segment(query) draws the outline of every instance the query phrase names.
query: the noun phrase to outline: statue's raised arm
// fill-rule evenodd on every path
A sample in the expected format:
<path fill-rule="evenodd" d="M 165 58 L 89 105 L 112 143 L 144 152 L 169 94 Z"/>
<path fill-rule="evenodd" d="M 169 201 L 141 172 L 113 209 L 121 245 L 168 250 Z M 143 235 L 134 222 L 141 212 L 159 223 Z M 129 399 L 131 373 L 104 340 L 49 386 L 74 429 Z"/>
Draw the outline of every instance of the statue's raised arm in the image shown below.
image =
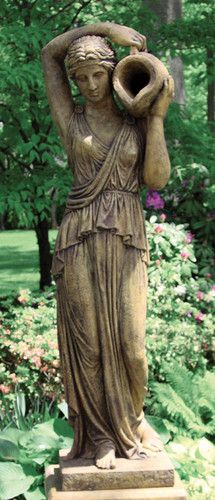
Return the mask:
<path fill-rule="evenodd" d="M 45 77 L 46 88 L 53 119 L 56 124 L 65 147 L 67 146 L 67 134 L 68 126 L 73 110 L 74 105 L 69 84 L 65 65 L 65 61 L 69 48 L 74 41 L 88 35 L 93 35 L 111 38 L 112 41 L 125 46 L 134 46 L 141 50 L 145 45 L 145 37 L 134 30 L 130 28 L 112 23 L 106 22 L 89 25 L 69 31 L 56 37 L 45 46 L 42 51 L 42 60 Z"/>

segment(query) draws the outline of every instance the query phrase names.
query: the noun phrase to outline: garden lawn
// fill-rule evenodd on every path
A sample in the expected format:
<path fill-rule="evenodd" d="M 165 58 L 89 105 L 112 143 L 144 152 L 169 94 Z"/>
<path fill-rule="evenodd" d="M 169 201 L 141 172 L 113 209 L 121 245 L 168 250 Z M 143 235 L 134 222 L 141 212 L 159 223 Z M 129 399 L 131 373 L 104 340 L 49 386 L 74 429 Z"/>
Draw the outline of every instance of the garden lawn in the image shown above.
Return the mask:
<path fill-rule="evenodd" d="M 37 240 L 35 231 L 31 230 L 6 230 L 0 232 L 0 295 L 7 294 L 12 291 L 16 291 L 20 289 L 24 289 L 37 290 L 39 286 L 39 257 Z M 54 240 L 56 234 L 56 230 L 50 230 L 50 241 Z"/>

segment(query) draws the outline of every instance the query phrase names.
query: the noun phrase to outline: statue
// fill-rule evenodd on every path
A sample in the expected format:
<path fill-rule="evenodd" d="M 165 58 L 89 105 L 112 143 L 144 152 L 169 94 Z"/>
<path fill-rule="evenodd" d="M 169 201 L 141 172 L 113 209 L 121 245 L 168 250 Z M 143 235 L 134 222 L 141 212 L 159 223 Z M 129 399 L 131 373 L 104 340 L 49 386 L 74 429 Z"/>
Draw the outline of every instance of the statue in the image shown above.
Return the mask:
<path fill-rule="evenodd" d="M 145 53 L 146 45 L 145 37 L 131 28 L 107 22 L 74 29 L 55 38 L 43 48 L 42 55 L 48 97 L 52 114 L 65 147 L 74 177 L 74 186 L 67 199 L 66 209 L 57 239 L 52 269 L 57 284 L 58 330 L 60 357 L 70 422 L 74 430 L 74 444 L 67 458 L 84 457 L 93 457 L 98 468 L 115 468 L 115 457 L 136 458 L 145 456 L 148 450 L 157 451 L 161 449 L 160 438 L 144 419 L 143 404 L 147 388 L 147 363 L 144 340 L 146 306 L 148 250 L 139 191 L 143 183 L 153 189 L 161 189 L 167 182 L 171 170 L 163 132 L 163 120 L 173 95 L 173 79 L 169 76 L 161 78 L 162 90 L 157 89 L 153 104 L 149 102 L 142 110 L 135 103 L 135 117 L 120 110 L 114 100 L 112 75 L 116 64 L 114 51 L 105 37 L 124 46 L 131 46 L 136 58 Z M 85 101 L 84 106 L 74 105 L 67 75 L 75 81 Z M 116 91 L 121 75 L 128 82 L 130 77 L 123 66 L 122 74 L 117 74 L 115 78 Z"/>

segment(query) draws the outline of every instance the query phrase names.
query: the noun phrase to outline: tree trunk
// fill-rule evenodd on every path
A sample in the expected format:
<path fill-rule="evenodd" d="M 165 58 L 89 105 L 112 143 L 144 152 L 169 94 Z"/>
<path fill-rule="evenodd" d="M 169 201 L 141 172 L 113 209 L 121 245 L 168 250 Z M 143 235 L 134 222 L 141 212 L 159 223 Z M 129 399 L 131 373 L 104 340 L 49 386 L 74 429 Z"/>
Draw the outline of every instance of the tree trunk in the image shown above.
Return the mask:
<path fill-rule="evenodd" d="M 4 214 L 0 214 L 0 230 L 5 230 L 5 214 L 3 213 Z"/>
<path fill-rule="evenodd" d="M 56 229 L 58 228 L 57 217 L 57 199 L 58 189 L 53 189 L 52 193 L 51 194 L 52 203 L 51 208 L 51 227 L 52 229 Z"/>
<path fill-rule="evenodd" d="M 48 228 L 49 230 L 48 222 L 45 218 L 44 220 L 39 220 L 37 224 L 35 224 L 35 228 L 39 249 L 39 254 L 40 276 L 40 289 L 43 290 L 46 286 L 50 286 L 52 281 L 51 276 L 51 262 L 52 260 L 50 250 L 50 246 L 48 236 Z"/>
<path fill-rule="evenodd" d="M 177 56 L 173 57 L 170 57 L 169 62 L 170 68 L 170 72 L 173 77 L 174 81 L 175 89 L 175 95 L 174 99 L 180 106 L 184 106 L 185 104 L 185 91 L 184 82 L 183 63 L 181 57 Z"/>
<path fill-rule="evenodd" d="M 177 19 L 182 18 L 182 0 L 144 0 L 147 6 L 158 18 L 158 24 L 165 24 L 173 22 Z M 170 67 L 170 71 L 173 77 L 175 84 L 175 96 L 174 100 L 180 105 L 185 105 L 185 90 L 184 83 L 183 64 L 182 59 L 178 56 L 174 57 L 170 57 L 169 62 Z"/>
<path fill-rule="evenodd" d="M 207 50 L 206 68 L 207 66 L 207 82 L 208 80 L 207 87 L 208 91 L 207 98 L 207 115 L 209 126 L 213 134 L 215 133 L 215 122 L 214 124 L 215 118 L 215 88 L 214 67 L 214 57 L 213 50 L 209 48 Z"/>

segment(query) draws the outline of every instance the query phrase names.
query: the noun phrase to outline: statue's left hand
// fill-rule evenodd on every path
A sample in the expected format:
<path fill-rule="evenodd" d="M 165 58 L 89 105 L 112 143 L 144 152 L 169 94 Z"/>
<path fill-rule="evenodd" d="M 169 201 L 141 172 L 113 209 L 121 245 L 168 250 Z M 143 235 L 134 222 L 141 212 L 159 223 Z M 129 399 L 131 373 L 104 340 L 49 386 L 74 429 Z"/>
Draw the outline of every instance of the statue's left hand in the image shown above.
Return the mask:
<path fill-rule="evenodd" d="M 135 30 L 131 28 L 111 23 L 109 34 L 110 37 L 112 41 L 113 42 L 123 46 L 132 46 L 136 47 L 139 51 L 144 50 L 146 47 L 146 37 Z"/>
<path fill-rule="evenodd" d="M 174 96 L 174 82 L 173 78 L 169 75 L 169 77 L 164 80 L 164 84 L 162 89 L 158 95 L 156 99 L 149 112 L 150 115 L 160 116 L 161 118 L 165 118 L 169 105 L 171 102 Z"/>

